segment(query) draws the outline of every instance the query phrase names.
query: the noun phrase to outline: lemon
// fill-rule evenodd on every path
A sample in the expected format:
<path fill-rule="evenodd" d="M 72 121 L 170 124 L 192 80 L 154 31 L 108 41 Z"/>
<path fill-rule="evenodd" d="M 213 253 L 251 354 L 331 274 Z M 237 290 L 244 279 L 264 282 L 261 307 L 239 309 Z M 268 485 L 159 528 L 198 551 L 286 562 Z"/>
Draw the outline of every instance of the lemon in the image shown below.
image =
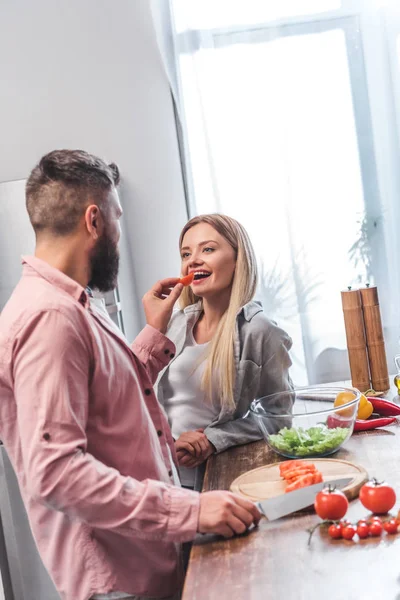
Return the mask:
<path fill-rule="evenodd" d="M 359 419 L 364 420 L 368 419 L 371 415 L 373 411 L 373 407 L 371 403 L 364 394 L 361 394 L 358 408 L 357 417 Z M 334 402 L 334 407 L 338 407 L 348 403 L 355 399 L 355 394 L 351 392 L 339 392 Z M 351 418 L 353 415 L 353 408 L 352 407 L 337 411 L 337 414 L 342 415 L 340 416 Z"/>
<path fill-rule="evenodd" d="M 341 406 L 350 402 L 356 398 L 355 394 L 351 392 L 339 392 L 336 397 L 334 404 L 334 408 Z M 349 407 L 349 408 L 337 411 L 337 414 L 346 417 L 351 418 L 354 413 L 353 407 Z"/>

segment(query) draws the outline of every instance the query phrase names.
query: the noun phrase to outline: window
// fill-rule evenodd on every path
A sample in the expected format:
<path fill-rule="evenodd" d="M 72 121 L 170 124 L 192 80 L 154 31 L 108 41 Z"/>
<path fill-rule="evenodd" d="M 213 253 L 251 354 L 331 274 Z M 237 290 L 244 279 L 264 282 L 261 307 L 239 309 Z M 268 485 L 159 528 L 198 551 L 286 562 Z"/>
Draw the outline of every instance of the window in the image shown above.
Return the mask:
<path fill-rule="evenodd" d="M 378 284 L 389 360 L 396 353 L 400 322 L 395 294 L 399 291 L 399 243 L 393 239 L 392 217 L 398 215 L 396 204 L 400 188 L 395 168 L 397 136 L 394 117 L 390 133 L 381 113 L 393 100 L 393 81 L 390 74 L 383 83 L 381 79 L 388 68 L 385 18 L 400 10 L 392 6 L 383 10 L 379 2 L 371 0 L 261 2 L 197 2 L 174 0 L 175 39 L 186 139 L 186 157 L 192 183 L 192 214 L 220 211 L 239 219 L 249 232 L 259 258 L 261 278 L 259 293 L 265 312 L 293 336 L 294 379 L 297 385 L 349 378 L 340 290 L 355 285 Z"/>

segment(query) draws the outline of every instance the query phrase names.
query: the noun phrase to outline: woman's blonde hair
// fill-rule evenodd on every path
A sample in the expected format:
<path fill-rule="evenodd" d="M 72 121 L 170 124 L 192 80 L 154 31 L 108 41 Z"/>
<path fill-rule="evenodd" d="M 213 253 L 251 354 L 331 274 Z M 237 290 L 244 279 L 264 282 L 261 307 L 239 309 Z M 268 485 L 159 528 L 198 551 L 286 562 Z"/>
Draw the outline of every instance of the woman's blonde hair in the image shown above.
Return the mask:
<path fill-rule="evenodd" d="M 236 259 L 236 265 L 233 279 L 229 306 L 220 321 L 215 334 L 209 346 L 202 383 L 202 388 L 211 402 L 214 396 L 213 391 L 217 388 L 222 408 L 234 409 L 235 362 L 234 351 L 237 315 L 245 304 L 251 301 L 255 293 L 257 285 L 257 265 L 254 250 L 247 233 L 243 226 L 234 219 L 222 214 L 215 213 L 193 217 L 184 227 L 179 238 L 179 249 L 181 249 L 183 239 L 188 230 L 200 223 L 207 223 L 223 236 L 235 251 Z M 184 308 L 202 299 L 195 295 L 190 287 L 185 287 L 180 298 L 180 307 Z"/>

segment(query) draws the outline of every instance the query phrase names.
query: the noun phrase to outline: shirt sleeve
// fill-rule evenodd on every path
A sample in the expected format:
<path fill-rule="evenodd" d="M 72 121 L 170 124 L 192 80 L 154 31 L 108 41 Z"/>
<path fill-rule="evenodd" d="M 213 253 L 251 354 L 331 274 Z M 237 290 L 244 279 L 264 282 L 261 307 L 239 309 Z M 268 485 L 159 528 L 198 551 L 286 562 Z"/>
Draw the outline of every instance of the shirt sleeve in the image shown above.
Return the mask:
<path fill-rule="evenodd" d="M 166 367 L 174 356 L 175 350 L 175 346 L 172 341 L 156 329 L 149 325 L 146 325 L 133 342 L 131 346 L 132 350 L 145 368 L 152 383 L 154 384 L 160 371 Z"/>
<path fill-rule="evenodd" d="M 149 479 L 140 481 L 122 475 L 116 470 L 99 461 L 87 451 L 86 429 L 89 401 L 89 387 L 92 371 L 90 341 L 66 315 L 54 309 L 36 315 L 20 334 L 14 346 L 13 365 L 14 387 L 25 479 L 28 494 L 50 508 L 63 512 L 72 520 L 82 521 L 93 527 L 113 530 L 123 535 L 152 540 L 189 541 L 195 537 L 198 524 L 199 494 Z"/>
<path fill-rule="evenodd" d="M 265 336 L 263 342 L 263 348 L 261 360 L 259 384 L 255 397 L 271 395 L 271 403 L 270 407 L 271 413 L 279 414 L 291 412 L 293 403 L 293 385 L 289 373 L 289 369 L 292 363 L 289 353 L 292 345 L 292 340 L 284 331 L 274 327 L 273 333 Z M 234 445 L 239 445 L 260 440 L 263 436 L 255 420 L 249 416 L 245 418 L 240 414 L 238 417 L 221 424 L 213 424 L 206 428 L 204 433 L 219 453 Z M 279 395 L 274 398 L 275 393 Z M 285 395 L 280 392 L 287 392 Z"/>

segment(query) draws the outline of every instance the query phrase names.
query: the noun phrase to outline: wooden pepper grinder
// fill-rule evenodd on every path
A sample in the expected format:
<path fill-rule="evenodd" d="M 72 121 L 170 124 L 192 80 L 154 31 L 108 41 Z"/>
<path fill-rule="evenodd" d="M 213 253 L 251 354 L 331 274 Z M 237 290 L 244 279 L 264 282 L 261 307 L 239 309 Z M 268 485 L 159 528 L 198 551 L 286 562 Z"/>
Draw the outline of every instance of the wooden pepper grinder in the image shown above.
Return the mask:
<path fill-rule="evenodd" d="M 362 304 L 360 290 L 352 290 L 349 286 L 348 291 L 341 292 L 347 344 L 350 367 L 351 373 L 352 385 L 363 393 L 371 387 L 369 365 Z"/>
<path fill-rule="evenodd" d="M 390 386 L 385 347 L 378 295 L 376 286 L 368 287 L 360 289 L 363 310 L 368 353 L 372 387 L 376 391 L 380 391 L 384 392 L 389 390 Z"/>

